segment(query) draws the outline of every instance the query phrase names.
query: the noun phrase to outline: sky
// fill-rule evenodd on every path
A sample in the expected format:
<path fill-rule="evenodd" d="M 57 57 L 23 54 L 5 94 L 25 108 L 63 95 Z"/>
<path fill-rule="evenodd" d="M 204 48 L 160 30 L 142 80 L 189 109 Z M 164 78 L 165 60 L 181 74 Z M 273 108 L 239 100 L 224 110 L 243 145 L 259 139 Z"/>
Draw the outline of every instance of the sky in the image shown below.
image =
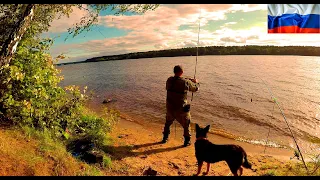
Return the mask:
<path fill-rule="evenodd" d="M 267 34 L 267 4 L 161 4 L 158 8 L 153 11 L 147 11 L 144 15 L 139 15 L 132 13 L 127 13 L 124 15 L 113 15 L 111 11 L 105 11 L 101 13 L 98 18 L 98 24 L 92 28 L 89 32 L 86 31 L 75 37 L 70 37 L 65 41 L 68 34 L 67 29 L 71 27 L 87 14 L 87 11 L 74 8 L 72 13 L 69 17 L 63 17 L 52 22 L 48 32 L 42 34 L 43 37 L 50 37 L 56 39 L 50 52 L 53 57 L 64 54 L 67 58 L 58 62 L 61 63 L 66 62 L 83 61 L 89 58 L 110 55 L 157 50 L 197 46 L 198 38 L 199 20 L 200 22 L 199 46 L 232 46 L 255 45 L 269 45 L 286 46 L 290 45 L 309 46 L 320 46 L 320 34 Z"/>

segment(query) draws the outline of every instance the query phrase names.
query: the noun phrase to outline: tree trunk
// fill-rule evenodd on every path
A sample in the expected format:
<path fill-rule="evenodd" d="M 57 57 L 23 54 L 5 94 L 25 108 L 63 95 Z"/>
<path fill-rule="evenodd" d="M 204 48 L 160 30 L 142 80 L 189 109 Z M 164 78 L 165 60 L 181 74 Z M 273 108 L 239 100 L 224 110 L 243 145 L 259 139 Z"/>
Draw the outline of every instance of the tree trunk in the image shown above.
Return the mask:
<path fill-rule="evenodd" d="M 24 34 L 30 23 L 34 15 L 34 11 L 35 5 L 33 4 L 28 4 L 25 11 L 22 16 L 21 18 L 16 24 L 13 30 L 9 35 L 9 36 L 3 44 L 0 54 L 0 67 L 1 67 L 9 63 L 12 58 L 12 57 L 16 50 L 18 44 Z"/>

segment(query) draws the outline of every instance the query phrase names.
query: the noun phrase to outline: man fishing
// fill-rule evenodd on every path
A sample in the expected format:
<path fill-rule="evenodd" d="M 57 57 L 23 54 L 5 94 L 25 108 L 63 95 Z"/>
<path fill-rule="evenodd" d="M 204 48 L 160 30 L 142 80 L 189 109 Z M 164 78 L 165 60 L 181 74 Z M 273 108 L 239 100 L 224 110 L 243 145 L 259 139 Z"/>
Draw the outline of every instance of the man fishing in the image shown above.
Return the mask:
<path fill-rule="evenodd" d="M 190 122 L 191 118 L 190 111 L 190 104 L 187 104 L 187 91 L 195 92 L 199 90 L 200 85 L 196 79 L 191 79 L 182 77 L 183 71 L 182 66 L 178 65 L 174 67 L 174 76 L 169 77 L 166 82 L 167 97 L 166 100 L 166 120 L 163 132 L 163 138 L 162 143 L 166 143 L 168 139 L 170 132 L 170 127 L 175 119 L 183 126 L 184 132 L 184 147 L 191 145 L 190 140 L 191 136 L 190 131 Z"/>

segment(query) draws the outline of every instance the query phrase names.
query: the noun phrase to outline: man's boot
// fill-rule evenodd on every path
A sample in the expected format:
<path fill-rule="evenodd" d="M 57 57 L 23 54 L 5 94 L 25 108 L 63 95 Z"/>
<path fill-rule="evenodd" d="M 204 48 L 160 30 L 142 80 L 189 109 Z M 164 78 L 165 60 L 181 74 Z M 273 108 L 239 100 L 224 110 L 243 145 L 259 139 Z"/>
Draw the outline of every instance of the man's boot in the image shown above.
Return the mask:
<path fill-rule="evenodd" d="M 190 145 L 191 145 L 190 139 L 192 139 L 188 136 L 184 136 L 184 147 L 186 147 Z"/>
<path fill-rule="evenodd" d="M 163 134 L 163 138 L 161 142 L 163 144 L 167 142 L 168 140 L 168 135 L 170 134 Z"/>

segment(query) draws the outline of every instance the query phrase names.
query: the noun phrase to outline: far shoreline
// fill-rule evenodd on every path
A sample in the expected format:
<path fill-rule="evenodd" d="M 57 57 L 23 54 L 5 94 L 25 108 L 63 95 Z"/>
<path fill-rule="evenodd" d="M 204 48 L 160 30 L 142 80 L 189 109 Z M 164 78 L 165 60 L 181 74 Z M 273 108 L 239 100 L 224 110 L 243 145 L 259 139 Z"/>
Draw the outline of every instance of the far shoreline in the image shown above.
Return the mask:
<path fill-rule="evenodd" d="M 256 56 L 260 55 L 265 56 L 309 56 L 320 57 L 320 47 L 308 46 L 210 46 L 206 47 L 198 47 L 198 56 L 239 56 L 243 55 L 248 56 Z M 95 57 L 87 59 L 83 61 L 78 61 L 62 63 L 56 63 L 55 65 L 59 66 L 73 64 L 78 64 L 92 62 L 109 61 L 122 60 L 145 59 L 149 58 L 170 57 L 182 57 L 195 56 L 197 55 L 197 51 L 196 47 L 188 47 L 190 48 L 171 49 L 154 51 L 138 52 L 122 54 L 105 56 Z"/>
<path fill-rule="evenodd" d="M 158 58 L 162 58 L 179 57 L 190 57 L 188 56 L 170 56 L 166 57 L 165 56 L 161 57 L 156 57 L 144 58 L 140 58 L 124 59 L 120 59 L 108 60 L 92 61 L 80 61 L 70 62 L 55 64 L 53 65 L 59 66 L 75 64 L 92 63 L 96 62 L 113 61 L 129 60 L 144 59 Z M 320 56 L 304 55 L 264 55 L 260 54 L 254 55 L 246 55 L 237 54 L 233 55 L 202 55 L 197 57 L 208 56 L 305 56 L 320 57 Z"/>

